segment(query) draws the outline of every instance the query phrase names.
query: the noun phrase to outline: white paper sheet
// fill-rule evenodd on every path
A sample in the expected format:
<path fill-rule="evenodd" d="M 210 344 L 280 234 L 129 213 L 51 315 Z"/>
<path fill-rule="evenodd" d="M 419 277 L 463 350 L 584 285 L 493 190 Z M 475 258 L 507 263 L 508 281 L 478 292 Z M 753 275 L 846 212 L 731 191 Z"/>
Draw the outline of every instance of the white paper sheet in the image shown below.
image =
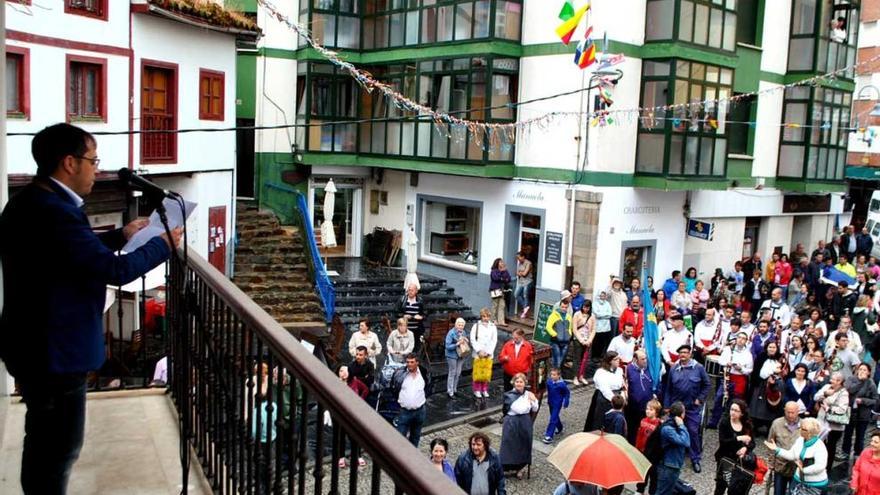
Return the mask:
<path fill-rule="evenodd" d="M 123 248 L 124 252 L 128 253 L 132 252 L 146 243 L 154 237 L 166 233 L 158 214 L 155 210 L 149 217 L 150 222 L 148 226 L 134 234 Z M 169 228 L 173 230 L 178 227 L 183 225 L 185 221 L 182 214 L 180 207 L 176 201 L 166 198 L 163 202 L 167 213 Z M 187 219 L 191 215 L 197 206 L 197 203 L 185 201 Z"/>

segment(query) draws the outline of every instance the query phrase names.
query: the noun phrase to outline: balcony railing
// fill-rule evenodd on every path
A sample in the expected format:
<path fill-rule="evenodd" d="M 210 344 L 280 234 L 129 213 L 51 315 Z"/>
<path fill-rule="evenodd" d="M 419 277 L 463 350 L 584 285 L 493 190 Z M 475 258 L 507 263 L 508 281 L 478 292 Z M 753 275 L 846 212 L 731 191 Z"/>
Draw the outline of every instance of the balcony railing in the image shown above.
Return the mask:
<path fill-rule="evenodd" d="M 290 494 L 393 493 L 454 495 L 462 492 L 340 380 L 313 354 L 212 266 L 192 253 L 186 264 L 176 259 L 172 262 L 169 302 L 171 337 L 171 390 L 179 413 L 182 442 L 190 442 L 215 493 L 286 493 Z M 336 461 L 343 456 L 355 467 L 361 455 L 368 454 L 371 467 L 360 473 L 357 468 L 341 470 Z M 189 445 L 183 444 L 181 452 L 187 454 Z M 184 462 L 183 484 L 187 481 Z"/>

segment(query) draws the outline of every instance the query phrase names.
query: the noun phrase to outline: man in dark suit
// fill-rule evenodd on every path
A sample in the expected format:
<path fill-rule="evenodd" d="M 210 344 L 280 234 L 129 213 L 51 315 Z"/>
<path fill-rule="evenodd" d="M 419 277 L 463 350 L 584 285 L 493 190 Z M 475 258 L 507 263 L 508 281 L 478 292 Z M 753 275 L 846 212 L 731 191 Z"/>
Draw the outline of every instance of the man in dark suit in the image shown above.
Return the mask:
<path fill-rule="evenodd" d="M 3 266 L 5 303 L 0 320 L 0 355 L 17 383 L 27 409 L 22 463 L 21 482 L 25 494 L 64 494 L 72 467 L 82 446 L 85 417 L 86 372 L 99 369 L 105 360 L 102 317 L 107 284 L 120 285 L 133 281 L 169 258 L 171 247 L 179 245 L 180 231 L 156 237 L 131 253 L 119 256 L 113 253 L 147 223 L 138 220 L 120 229 L 100 235 L 94 233 L 82 208 L 82 197 L 91 193 L 99 162 L 96 140 L 88 132 L 67 124 L 56 124 L 40 131 L 32 140 L 32 154 L 38 166 L 35 179 L 10 201 L 0 217 L 0 260 Z"/>

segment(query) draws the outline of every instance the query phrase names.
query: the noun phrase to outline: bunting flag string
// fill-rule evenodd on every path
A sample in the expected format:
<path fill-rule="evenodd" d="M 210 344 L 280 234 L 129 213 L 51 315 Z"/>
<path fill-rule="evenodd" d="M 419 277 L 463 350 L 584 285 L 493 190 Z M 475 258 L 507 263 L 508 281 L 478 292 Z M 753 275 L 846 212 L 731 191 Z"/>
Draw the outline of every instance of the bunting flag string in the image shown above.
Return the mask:
<path fill-rule="evenodd" d="M 398 108 L 424 119 L 434 120 L 439 132 L 448 137 L 471 135 L 480 146 L 509 148 L 520 132 L 520 138 L 527 138 L 532 131 L 543 131 L 549 129 L 550 124 L 561 119 L 578 119 L 586 117 L 588 122 L 619 125 L 635 122 L 641 119 L 664 120 L 667 112 L 685 111 L 690 116 L 706 108 L 723 108 L 738 104 L 744 100 L 782 92 L 797 87 L 816 87 L 833 82 L 840 76 L 861 67 L 880 61 L 880 53 L 866 60 L 826 73 L 795 82 L 722 98 L 657 106 L 608 109 L 607 105 L 613 100 L 611 93 L 612 81 L 600 88 L 599 95 L 605 105 L 592 111 L 553 111 L 510 123 L 494 123 L 469 120 L 439 111 L 414 101 L 397 91 L 390 85 L 376 79 L 369 73 L 342 59 L 336 51 L 327 48 L 316 41 L 309 30 L 280 12 L 270 0 L 256 0 L 264 12 L 293 31 L 321 56 L 356 80 L 361 87 L 369 93 L 378 92 Z M 568 0 L 559 14 L 564 23 L 557 28 L 557 32 L 564 43 L 568 44 L 582 19 L 590 8 L 590 3 L 575 10 L 572 2 Z M 621 62 L 624 58 L 620 55 L 595 55 L 599 69 Z M 781 124 L 783 126 L 816 127 L 797 124 Z M 715 123 L 706 122 L 710 127 L 719 125 L 716 119 Z M 839 127 L 848 130 L 855 130 L 855 127 Z M 513 103 L 509 107 L 514 108 L 520 105 Z M 679 119 L 682 123 L 688 119 Z"/>

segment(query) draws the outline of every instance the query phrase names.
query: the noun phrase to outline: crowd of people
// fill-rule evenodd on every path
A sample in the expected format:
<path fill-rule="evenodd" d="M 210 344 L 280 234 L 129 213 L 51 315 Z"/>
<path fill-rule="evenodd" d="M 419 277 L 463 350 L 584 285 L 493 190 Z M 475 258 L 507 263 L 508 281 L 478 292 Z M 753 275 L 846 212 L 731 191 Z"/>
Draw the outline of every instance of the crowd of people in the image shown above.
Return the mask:
<path fill-rule="evenodd" d="M 552 354 L 545 396 L 538 398 L 528 386 L 536 352 L 522 330 L 516 328 L 495 357 L 498 330 L 507 311 L 503 301 L 512 279 L 502 261 L 494 263 L 489 297 L 493 305 L 480 311 L 480 320 L 471 324 L 459 318 L 449 330 L 443 347 L 448 369 L 445 393 L 454 397 L 464 365 L 472 359 L 472 389 L 475 400 L 488 398 L 493 362 L 502 365 L 504 386 L 502 438 L 498 453 L 491 450 L 488 436 L 471 437 L 468 450 L 452 465 L 444 458 L 449 446 L 441 439 L 431 442 L 432 461 L 470 494 L 504 493 L 504 474 L 523 477 L 531 463 L 534 416 L 545 398 L 550 415 L 542 439 L 552 445 L 564 432 L 561 411 L 572 403 L 571 387 L 594 385 L 589 407 L 583 430 L 621 434 L 646 454 L 653 466 L 638 492 L 666 495 L 675 492 L 681 470 L 689 463 L 694 473 L 702 473 L 704 429 L 718 429 L 715 494 L 744 493 L 766 467 L 773 471 L 773 493 L 823 493 L 833 465 L 853 461 L 852 490 L 859 495 L 880 493 L 880 436 L 867 430 L 878 421 L 877 361 L 880 356 L 877 316 L 880 311 L 880 265 L 871 254 L 873 242 L 865 230 L 859 235 L 849 226 L 829 243 L 819 241 L 810 254 L 800 243 L 791 253 L 774 253 L 765 261 L 759 252 L 705 278 L 695 267 L 675 272 L 657 289 L 652 278 L 627 280 L 612 276 L 608 287 L 598 288 L 592 300 L 586 298 L 578 281 L 562 292 L 545 324 Z M 417 355 L 425 313 L 416 289 L 411 286 L 399 305 L 401 319 L 385 344 L 389 362 L 399 363 L 389 383 L 400 408 L 396 426 L 414 445 L 418 445 L 430 380 Z M 346 380 L 358 394 L 371 388 L 382 343 L 364 320 L 348 345 L 354 361 L 346 369 Z M 525 316 L 530 310 L 526 296 L 532 267 L 518 255 L 515 297 Z M 656 321 L 659 348 L 654 359 L 662 361 L 659 376 L 652 372 L 644 326 Z M 772 457 L 764 460 L 754 452 L 761 436 Z M 581 485 L 565 484 L 568 493 L 587 493 Z"/>

